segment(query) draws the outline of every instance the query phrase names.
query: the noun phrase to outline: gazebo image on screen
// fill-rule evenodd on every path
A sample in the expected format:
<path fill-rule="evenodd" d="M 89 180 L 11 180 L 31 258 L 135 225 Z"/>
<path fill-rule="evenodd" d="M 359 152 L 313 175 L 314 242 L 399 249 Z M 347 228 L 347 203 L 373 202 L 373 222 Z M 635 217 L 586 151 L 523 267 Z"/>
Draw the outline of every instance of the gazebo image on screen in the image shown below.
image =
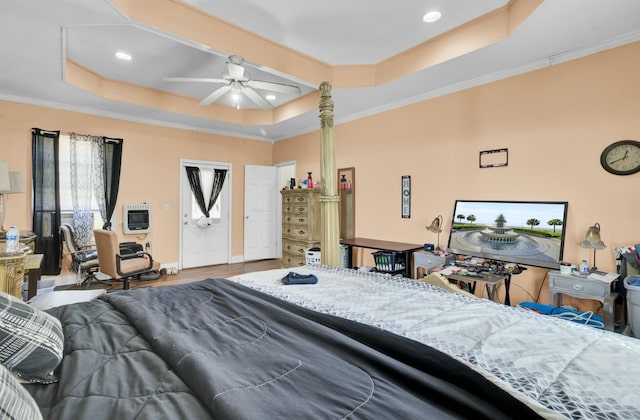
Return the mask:
<path fill-rule="evenodd" d="M 567 202 L 526 202 L 464 201 L 458 200 L 455 206 L 449 240 L 449 248 L 454 253 L 533 265 L 555 267 L 562 260 Z"/>

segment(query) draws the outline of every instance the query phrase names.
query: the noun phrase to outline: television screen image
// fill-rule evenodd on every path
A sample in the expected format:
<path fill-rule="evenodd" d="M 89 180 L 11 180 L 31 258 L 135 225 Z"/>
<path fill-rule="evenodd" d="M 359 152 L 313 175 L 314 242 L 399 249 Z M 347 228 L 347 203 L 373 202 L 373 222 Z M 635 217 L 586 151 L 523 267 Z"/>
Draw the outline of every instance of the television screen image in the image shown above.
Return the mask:
<path fill-rule="evenodd" d="M 448 245 L 450 253 L 547 268 L 558 269 L 562 261 L 568 202 L 485 201 L 457 200 L 454 207 Z"/>

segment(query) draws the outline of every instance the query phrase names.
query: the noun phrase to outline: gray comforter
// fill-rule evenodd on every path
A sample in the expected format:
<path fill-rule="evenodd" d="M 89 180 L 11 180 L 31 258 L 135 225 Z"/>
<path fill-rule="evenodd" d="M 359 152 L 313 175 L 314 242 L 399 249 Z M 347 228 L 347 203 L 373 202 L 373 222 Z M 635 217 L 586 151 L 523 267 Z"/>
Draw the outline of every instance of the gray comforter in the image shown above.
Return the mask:
<path fill-rule="evenodd" d="M 98 301 L 71 305 L 49 310 L 62 321 L 65 335 L 65 357 L 56 372 L 61 381 L 50 385 L 26 385 L 47 419 L 197 419 L 360 418 L 365 419 L 398 418 L 530 418 L 535 416 L 529 409 L 462 364 L 429 347 L 370 326 L 304 309 L 226 280 L 210 279 L 198 283 L 111 293 Z"/>

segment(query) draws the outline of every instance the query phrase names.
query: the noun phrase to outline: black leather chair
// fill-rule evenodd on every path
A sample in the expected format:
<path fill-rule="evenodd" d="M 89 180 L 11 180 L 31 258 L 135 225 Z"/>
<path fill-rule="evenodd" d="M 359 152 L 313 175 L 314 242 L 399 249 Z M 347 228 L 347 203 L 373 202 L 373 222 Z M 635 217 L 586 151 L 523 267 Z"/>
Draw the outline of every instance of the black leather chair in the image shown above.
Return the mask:
<path fill-rule="evenodd" d="M 63 256 L 70 262 L 70 270 L 78 274 L 78 285 L 85 283 L 89 284 L 93 280 L 97 280 L 95 274 L 98 270 L 98 257 L 96 249 L 92 247 L 82 247 L 78 246 L 75 237 L 75 233 L 73 228 L 70 224 L 63 223 L 60 227 L 61 240 L 65 243 L 66 252 L 63 251 Z"/>

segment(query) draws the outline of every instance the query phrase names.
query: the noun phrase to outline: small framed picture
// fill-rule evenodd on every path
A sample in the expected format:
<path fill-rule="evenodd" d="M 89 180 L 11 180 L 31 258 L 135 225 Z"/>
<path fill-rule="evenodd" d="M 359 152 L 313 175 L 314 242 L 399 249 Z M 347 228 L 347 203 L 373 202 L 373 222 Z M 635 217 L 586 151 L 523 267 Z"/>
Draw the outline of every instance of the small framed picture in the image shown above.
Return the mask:
<path fill-rule="evenodd" d="M 402 196 L 402 218 L 410 218 L 411 200 L 411 180 L 410 176 L 402 176 L 402 188 L 401 192 Z"/>
<path fill-rule="evenodd" d="M 503 148 L 501 149 L 487 150 L 479 152 L 479 168 L 490 168 L 508 166 L 508 148 Z"/>

